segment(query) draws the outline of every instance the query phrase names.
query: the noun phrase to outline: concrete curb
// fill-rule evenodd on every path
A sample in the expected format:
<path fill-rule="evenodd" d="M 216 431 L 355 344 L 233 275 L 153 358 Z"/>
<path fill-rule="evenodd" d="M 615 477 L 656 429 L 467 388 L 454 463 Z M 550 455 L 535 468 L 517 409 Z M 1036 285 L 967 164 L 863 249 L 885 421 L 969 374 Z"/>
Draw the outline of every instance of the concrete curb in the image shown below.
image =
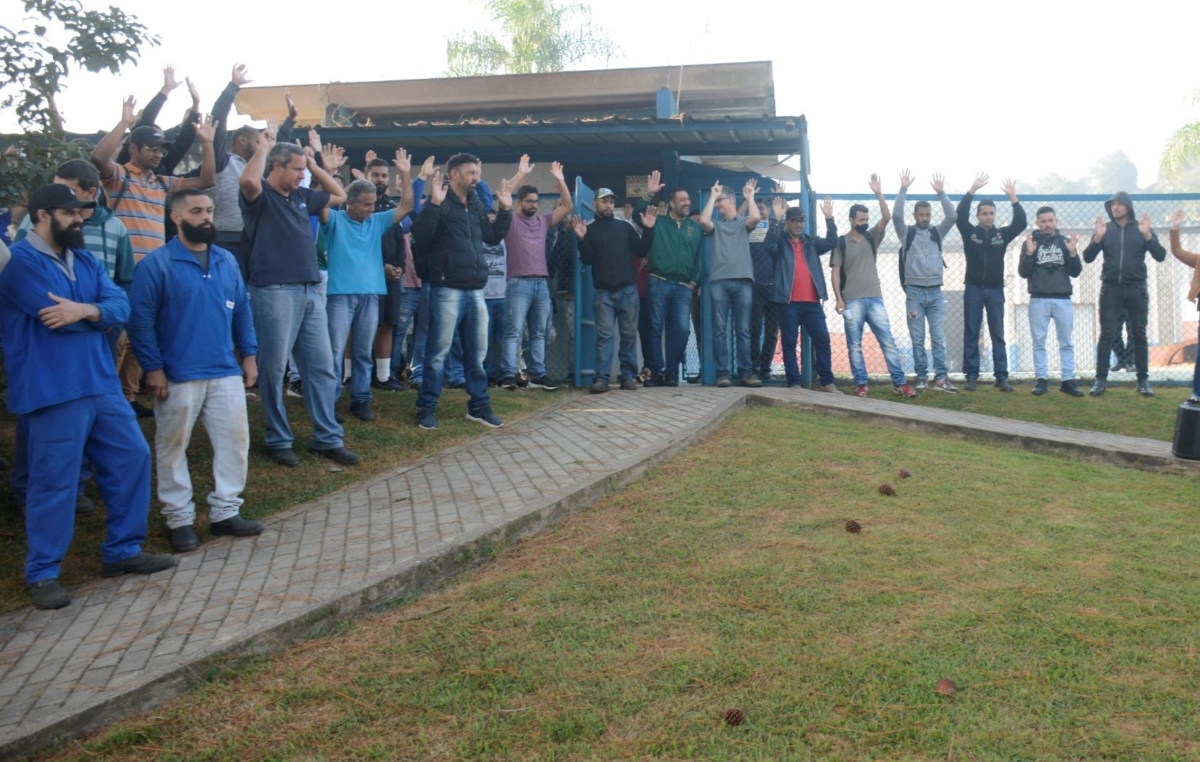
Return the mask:
<path fill-rule="evenodd" d="M 403 565 L 383 572 L 349 589 L 341 596 L 274 618 L 264 631 L 199 652 L 188 661 L 150 675 L 135 685 L 81 711 L 57 712 L 39 726 L 22 735 L 0 742 L 0 759 L 16 759 L 45 751 L 61 742 L 86 735 L 115 722 L 152 709 L 205 683 L 214 670 L 235 668 L 247 659 L 276 653 L 297 642 L 322 634 L 341 618 L 379 608 L 404 597 L 429 592 L 464 571 L 473 568 L 513 542 L 535 534 L 587 508 L 611 492 L 630 483 L 718 429 L 730 415 L 746 407 L 745 395 L 735 394 L 729 397 L 728 404 L 704 421 L 684 429 L 657 449 L 618 466 L 615 470 L 580 483 L 576 489 L 557 499 L 533 504 L 528 511 L 497 526 L 486 527 L 464 536 L 452 545 L 419 556 Z M 476 439 L 343 489 L 360 490 L 398 473 L 472 444 Z M 523 426 L 580 400 L 570 397 L 521 421 Z M 304 509 L 306 505 L 274 515 L 269 521 L 278 523 Z"/>

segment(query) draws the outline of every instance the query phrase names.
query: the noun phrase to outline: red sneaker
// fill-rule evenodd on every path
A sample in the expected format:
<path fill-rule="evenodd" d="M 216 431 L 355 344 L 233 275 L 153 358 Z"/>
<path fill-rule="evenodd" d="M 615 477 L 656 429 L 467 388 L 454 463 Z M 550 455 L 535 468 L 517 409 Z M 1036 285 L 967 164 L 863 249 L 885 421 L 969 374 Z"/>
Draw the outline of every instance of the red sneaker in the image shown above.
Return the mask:
<path fill-rule="evenodd" d="M 855 394 L 859 397 L 864 398 L 868 397 L 868 386 L 864 384 L 857 385 Z"/>
<path fill-rule="evenodd" d="M 917 396 L 916 391 L 908 384 L 906 383 L 899 386 L 894 386 L 893 390 L 895 394 L 908 398 L 913 398 Z"/>

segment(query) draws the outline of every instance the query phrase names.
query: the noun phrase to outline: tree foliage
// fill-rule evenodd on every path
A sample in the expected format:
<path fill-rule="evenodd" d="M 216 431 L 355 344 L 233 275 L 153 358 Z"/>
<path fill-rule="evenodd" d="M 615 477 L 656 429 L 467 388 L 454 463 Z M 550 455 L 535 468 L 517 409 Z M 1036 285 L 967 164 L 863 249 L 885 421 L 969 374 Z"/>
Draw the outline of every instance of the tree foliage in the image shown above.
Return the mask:
<path fill-rule="evenodd" d="M 461 35 L 449 41 L 447 48 L 447 76 L 473 76 L 499 74 L 518 74 L 562 71 L 588 58 L 609 60 L 617 54 L 617 47 L 591 21 L 591 8 L 583 3 L 563 3 L 556 0 L 485 0 L 483 6 L 492 21 L 499 26 L 498 34 L 475 32 Z"/>
<path fill-rule="evenodd" d="M 74 70 L 118 73 L 123 65 L 136 62 L 142 47 L 160 42 L 138 19 L 111 5 L 106 11 L 85 10 L 79 0 L 24 0 L 25 17 L 0 25 L 0 109 L 13 111 L 25 132 L 0 159 L 0 204 L 17 202 L 24 194 L 47 181 L 57 165 L 70 158 L 87 155 L 91 146 L 66 140 L 64 124 L 55 99 L 65 87 L 68 75 Z M 66 40 L 61 45 L 55 39 Z"/>
<path fill-rule="evenodd" d="M 1195 121 L 1185 125 L 1172 134 L 1164 148 L 1160 161 L 1160 181 L 1165 180 L 1168 185 L 1176 186 L 1182 184 L 1185 179 L 1200 162 L 1200 121 Z M 1200 105 L 1200 89 L 1191 94 L 1192 105 Z"/>
<path fill-rule="evenodd" d="M 1121 190 L 1132 192 L 1137 190 L 1138 171 L 1136 166 L 1124 152 L 1119 150 L 1098 159 L 1093 165 L 1091 171 L 1093 187 L 1097 193 L 1109 193 Z"/>

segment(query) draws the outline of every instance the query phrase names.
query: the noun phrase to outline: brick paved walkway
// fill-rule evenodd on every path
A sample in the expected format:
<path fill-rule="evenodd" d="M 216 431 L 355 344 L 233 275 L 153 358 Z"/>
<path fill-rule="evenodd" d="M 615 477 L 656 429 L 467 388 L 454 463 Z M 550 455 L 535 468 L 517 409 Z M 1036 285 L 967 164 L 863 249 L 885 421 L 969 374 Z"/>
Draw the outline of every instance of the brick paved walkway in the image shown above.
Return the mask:
<path fill-rule="evenodd" d="M 895 426 L 936 430 L 1146 468 L 1200 474 L 1200 467 L 1171 458 L 1168 444 L 887 402 L 796 390 L 685 388 L 575 396 L 533 418 L 268 519 L 265 533 L 252 540 L 220 539 L 180 558 L 175 570 L 152 576 L 103 580 L 75 592 L 73 604 L 54 613 L 27 608 L 0 616 L 0 759 L 34 750 L 58 738 L 76 736 L 180 694 L 215 660 L 276 649 L 342 616 L 371 605 L 425 589 L 486 555 L 496 545 L 530 532 L 591 503 L 683 449 L 747 403 L 783 405 L 866 418 Z"/>

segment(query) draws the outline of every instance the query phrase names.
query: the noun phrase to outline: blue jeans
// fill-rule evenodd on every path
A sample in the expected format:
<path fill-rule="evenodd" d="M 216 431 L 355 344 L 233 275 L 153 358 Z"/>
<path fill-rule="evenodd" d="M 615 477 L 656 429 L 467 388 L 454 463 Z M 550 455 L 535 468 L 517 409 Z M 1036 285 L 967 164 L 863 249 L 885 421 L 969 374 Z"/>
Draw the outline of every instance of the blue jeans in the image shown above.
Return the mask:
<path fill-rule="evenodd" d="M 803 327 L 804 331 L 812 340 L 815 364 L 820 385 L 833 384 L 835 379 L 832 372 L 830 340 L 823 307 L 819 302 L 792 302 L 787 304 L 775 304 L 778 311 L 786 379 L 789 387 L 799 385 L 801 381 L 800 367 L 797 356 L 797 346 L 799 338 L 799 328 Z"/>
<path fill-rule="evenodd" d="M 932 348 L 932 357 L 935 380 L 944 380 L 948 374 L 946 355 L 945 328 L 945 304 L 941 286 L 928 287 L 914 286 L 905 286 L 907 321 L 912 344 L 916 379 L 920 380 L 928 378 L 929 367 L 925 347 L 926 325 L 927 320 Z"/>
<path fill-rule="evenodd" d="M 420 296 L 416 319 L 412 356 L 410 364 L 410 382 L 415 385 L 420 385 L 422 381 L 428 342 L 428 331 L 430 316 L 429 296 L 431 287 L 428 283 L 424 283 L 421 288 Z"/>
<path fill-rule="evenodd" d="M 1048 379 L 1048 365 L 1045 345 L 1050 319 L 1054 320 L 1059 347 L 1062 381 L 1073 380 L 1075 368 L 1073 340 L 1073 305 L 1070 298 L 1061 299 L 1047 298 L 1031 298 L 1029 304 L 1029 317 L 1033 348 L 1033 359 L 1036 379 Z"/>
<path fill-rule="evenodd" d="M 519 277 L 508 280 L 505 300 L 506 310 L 506 321 L 501 359 L 501 372 L 503 377 L 516 377 L 518 370 L 518 358 L 522 332 L 528 318 L 530 352 L 532 361 L 527 368 L 531 378 L 539 378 L 546 375 L 545 356 L 546 329 L 551 309 L 548 279 L 543 277 Z"/>
<path fill-rule="evenodd" d="M 876 297 L 852 299 L 845 303 L 845 309 L 843 314 L 850 366 L 855 384 L 864 385 L 868 383 L 868 374 L 862 350 L 863 327 L 864 323 L 869 326 L 881 348 L 889 374 L 894 385 L 899 386 L 905 383 L 906 379 L 898 351 L 891 334 L 888 314 L 882 298 Z"/>
<path fill-rule="evenodd" d="M 750 343 L 750 321 L 753 298 L 753 281 L 748 279 L 719 279 L 709 283 L 713 313 L 713 338 L 717 375 L 742 376 L 752 374 Z M 732 311 L 733 331 L 736 342 L 736 353 L 731 364 L 730 356 L 729 317 Z"/>
<path fill-rule="evenodd" d="M 501 380 L 500 363 L 500 356 L 502 352 L 506 325 L 506 300 L 503 298 L 485 299 L 489 321 L 489 339 L 485 363 L 485 370 L 489 379 L 497 382 Z"/>
<path fill-rule="evenodd" d="M 992 345 L 993 367 L 993 374 L 996 379 L 1007 378 L 1008 374 L 1006 345 L 1004 335 L 1004 319 L 1005 295 L 1003 287 L 982 287 L 966 284 L 964 294 L 964 373 L 967 379 L 979 378 L 980 370 L 979 340 L 985 308 L 987 315 L 987 322 Z"/>
<path fill-rule="evenodd" d="M 393 377 L 399 377 L 406 363 L 411 362 L 417 351 L 417 344 L 414 338 L 413 352 L 405 352 L 407 336 L 417 314 L 422 296 L 422 291 L 418 289 L 404 290 L 401 295 L 399 315 L 393 332 L 392 363 L 392 373 Z"/>
<path fill-rule="evenodd" d="M 26 430 L 28 460 L 35 465 L 28 478 L 25 523 L 28 547 L 25 575 L 29 583 L 58 578 L 62 561 L 70 546 L 73 535 L 78 478 L 82 461 L 85 457 L 96 467 L 96 481 L 105 503 L 107 533 L 102 546 L 102 561 L 112 563 L 138 555 L 147 532 L 150 495 L 151 452 L 131 407 L 115 384 L 112 393 L 85 397 L 38 409 L 21 417 Z"/>
<path fill-rule="evenodd" d="M 286 375 L 287 381 L 290 383 L 300 381 L 300 375 L 298 366 L 293 353 L 289 349 L 288 368 Z M 320 279 L 315 286 L 322 299 L 326 299 L 327 285 L 328 275 L 326 270 L 320 270 L 319 275 Z M 339 357 L 335 363 L 335 373 L 340 374 L 342 369 L 341 360 Z"/>
<path fill-rule="evenodd" d="M 248 287 L 257 338 L 260 397 L 267 417 L 266 446 L 271 449 L 290 449 L 295 440 L 288 421 L 283 392 L 284 374 L 290 352 L 296 361 L 304 391 L 303 398 L 313 429 L 311 445 L 318 450 L 343 447 L 343 430 L 334 417 L 335 393 L 338 383 L 335 372 L 323 289 L 314 284 L 290 284 L 278 286 Z"/>
<path fill-rule="evenodd" d="M 597 337 L 594 377 L 607 380 L 610 376 L 613 357 L 614 327 L 620 332 L 620 379 L 631 378 L 638 376 L 637 355 L 637 331 L 639 312 L 639 302 L 636 285 L 631 285 L 615 290 L 595 289 L 593 304 Z"/>
<path fill-rule="evenodd" d="M 336 370 L 344 355 L 348 339 L 351 339 L 351 402 L 356 403 L 368 403 L 372 400 L 371 381 L 373 370 L 373 342 L 378 325 L 379 313 L 379 297 L 375 294 L 348 294 L 327 296 L 327 311 L 331 346 Z M 341 398 L 342 386 L 341 373 L 335 373 L 336 383 L 335 400 Z"/>
<path fill-rule="evenodd" d="M 668 372 L 677 373 L 683 361 L 689 335 L 689 324 L 692 290 L 685 285 L 669 282 L 660 278 L 650 277 L 648 285 L 648 295 L 651 309 L 649 335 L 649 355 L 650 371 L 661 374 Z M 665 357 L 663 343 L 664 333 L 666 340 Z"/>
<path fill-rule="evenodd" d="M 447 359 L 456 334 L 461 332 L 464 358 L 465 381 L 470 398 L 468 407 L 471 412 L 477 412 L 491 405 L 487 390 L 487 377 L 483 367 L 487 347 L 488 325 L 487 308 L 481 290 L 465 290 L 446 287 L 431 287 L 429 297 L 429 332 L 426 347 L 426 363 L 417 400 L 417 409 L 436 409 L 442 389 Z"/>

